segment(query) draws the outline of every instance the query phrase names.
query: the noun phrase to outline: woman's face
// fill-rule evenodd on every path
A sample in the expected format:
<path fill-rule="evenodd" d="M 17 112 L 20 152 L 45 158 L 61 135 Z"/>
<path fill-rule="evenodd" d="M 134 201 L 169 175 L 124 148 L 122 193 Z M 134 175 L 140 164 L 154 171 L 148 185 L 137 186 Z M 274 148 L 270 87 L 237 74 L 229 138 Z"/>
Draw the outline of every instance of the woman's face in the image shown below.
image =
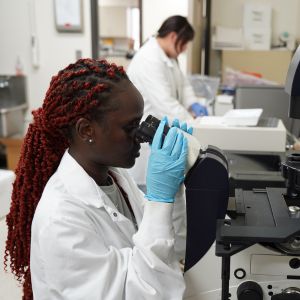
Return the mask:
<path fill-rule="evenodd" d="M 176 58 L 182 53 L 186 51 L 189 42 L 182 43 L 182 41 L 179 41 L 176 45 L 177 39 L 177 35 L 174 31 L 173 35 L 170 36 L 171 43 L 168 55 L 169 57 L 177 59 Z"/>
<path fill-rule="evenodd" d="M 177 49 L 179 50 L 176 50 L 180 53 L 178 54 L 185 52 L 187 50 L 188 44 L 190 42 L 185 42 L 187 43 L 180 43 L 177 45 Z"/>
<path fill-rule="evenodd" d="M 117 108 L 116 110 L 107 112 L 102 122 L 92 121 L 93 131 L 93 144 L 89 147 L 91 148 L 90 157 L 94 162 L 102 165 L 115 167 L 128 168 L 133 167 L 135 160 L 139 155 L 140 145 L 135 138 L 135 134 L 138 126 L 143 115 L 144 103 L 141 95 L 131 82 L 127 80 L 123 80 L 122 82 L 118 83 L 118 87 L 111 100 L 116 104 Z"/>
<path fill-rule="evenodd" d="M 177 56 L 176 59 L 181 53 L 185 52 L 188 46 L 188 44 L 189 42 L 184 43 L 180 42 L 176 45 L 176 43 L 174 46 L 176 54 L 177 52 Z"/>

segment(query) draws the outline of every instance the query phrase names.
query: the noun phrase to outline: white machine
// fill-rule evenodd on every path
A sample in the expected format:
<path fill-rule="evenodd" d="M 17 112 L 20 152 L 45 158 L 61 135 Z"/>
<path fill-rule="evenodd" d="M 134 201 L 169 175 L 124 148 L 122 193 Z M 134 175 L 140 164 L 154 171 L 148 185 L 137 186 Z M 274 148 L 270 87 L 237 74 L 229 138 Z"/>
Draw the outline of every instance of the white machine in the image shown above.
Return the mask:
<path fill-rule="evenodd" d="M 292 279 L 292 275 L 299 278 L 299 269 L 290 267 L 299 264 L 299 257 L 286 255 L 272 249 L 256 244 L 241 252 L 232 256 L 231 260 L 230 283 L 229 291 L 231 300 L 244 299 L 254 300 L 259 299 L 275 299 L 289 299 L 289 298 L 278 298 L 281 293 L 285 296 L 296 294 L 299 298 L 291 298 L 292 299 L 299 299 L 300 294 L 300 283 L 299 279 Z M 221 278 L 221 273 L 222 263 L 221 258 L 215 257 L 215 243 L 206 255 L 191 269 L 185 274 L 185 278 L 187 286 L 185 297 L 186 300 L 220 300 L 222 283 Z"/>
<path fill-rule="evenodd" d="M 257 126 L 231 126 L 223 123 L 221 117 L 204 117 L 196 120 L 192 125 L 194 129 L 193 134 L 200 142 L 203 145 L 213 145 L 225 151 L 245 152 L 268 153 L 281 153 L 285 152 L 286 146 L 286 129 L 281 120 L 279 119 L 263 119 L 263 122 L 259 122 Z"/>
<path fill-rule="evenodd" d="M 185 299 L 194 300 L 294 300 L 300 300 L 300 218 L 299 191 L 295 197 L 295 187 L 290 185 L 287 189 L 277 188 L 271 188 L 249 191 L 237 190 L 235 199 L 231 199 L 232 204 L 227 211 L 231 218 L 218 220 L 216 242 L 199 262 L 185 273 L 187 287 Z M 295 164 L 289 159 L 282 172 L 289 172 L 288 168 L 295 170 Z"/>
<path fill-rule="evenodd" d="M 216 242 L 200 260 L 189 268 L 185 274 L 187 285 L 185 300 L 300 300 L 300 153 L 291 153 L 281 165 L 281 171 L 286 183 L 286 188 L 270 187 L 248 190 L 236 190 L 235 197 L 229 200 L 234 205 L 228 206 L 227 215 L 231 218 L 217 219 Z M 290 95 L 289 112 L 289 118 L 300 119 L 300 45 L 293 58 L 287 75 L 286 92 Z M 222 144 L 216 140 L 201 143 L 213 143 L 224 149 L 227 145 L 222 139 Z M 204 219 L 211 212 L 207 210 L 202 213 Z M 258 144 L 263 141 L 253 139 L 252 143 Z M 199 139 L 201 139 L 201 132 L 199 127 Z M 202 201 L 200 193 L 198 201 Z"/>

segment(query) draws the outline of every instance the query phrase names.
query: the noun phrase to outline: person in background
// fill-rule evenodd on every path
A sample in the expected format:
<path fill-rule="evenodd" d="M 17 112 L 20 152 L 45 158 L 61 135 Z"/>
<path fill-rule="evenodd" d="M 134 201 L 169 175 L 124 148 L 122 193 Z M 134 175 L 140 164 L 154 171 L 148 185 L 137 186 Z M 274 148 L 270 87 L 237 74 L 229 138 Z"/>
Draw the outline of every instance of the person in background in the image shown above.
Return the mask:
<path fill-rule="evenodd" d="M 165 115 L 172 119 L 178 118 L 182 120 L 189 121 L 200 116 L 208 115 L 207 108 L 198 102 L 198 100 L 188 80 L 181 71 L 178 64 L 178 56 L 186 50 L 188 45 L 194 39 L 194 30 L 185 17 L 177 15 L 169 17 L 165 20 L 157 32 L 156 36 L 150 38 L 136 53 L 128 67 L 127 73 L 130 79 L 143 96 L 145 105 L 144 110 L 144 116 L 146 117 L 150 114 L 160 119 Z M 141 157 L 137 161 L 136 165 L 130 171 L 136 182 L 141 186 L 145 185 L 146 179 L 146 164 L 149 154 L 148 145 L 142 145 Z"/>
<path fill-rule="evenodd" d="M 180 130 L 172 126 L 163 142 L 163 130 L 167 122 L 166 118 L 162 120 L 156 132 L 151 148 L 147 179 L 147 195 L 143 195 L 125 169 L 133 166 L 139 154 L 140 144 L 134 136 L 143 114 L 143 100 L 141 95 L 130 81 L 122 67 L 91 59 L 80 59 L 59 72 L 52 80 L 41 108 L 33 112 L 34 119 L 27 131 L 16 173 L 10 211 L 7 217 L 8 233 L 5 255 L 5 266 L 9 265 L 17 279 L 23 284 L 24 300 L 58 300 L 165 299 L 182 299 L 185 286 L 179 262 L 184 255 L 185 241 L 185 216 L 183 199 L 177 192 L 183 181 L 187 150 L 187 141 Z"/>

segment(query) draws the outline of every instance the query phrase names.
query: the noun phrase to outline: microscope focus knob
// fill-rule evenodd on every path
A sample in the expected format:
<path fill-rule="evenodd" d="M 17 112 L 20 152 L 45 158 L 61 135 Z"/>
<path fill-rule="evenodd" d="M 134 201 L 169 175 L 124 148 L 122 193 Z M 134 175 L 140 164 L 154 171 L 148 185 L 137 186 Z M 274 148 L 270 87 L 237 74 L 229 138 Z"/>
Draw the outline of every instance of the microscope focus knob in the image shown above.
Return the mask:
<path fill-rule="evenodd" d="M 285 289 L 280 294 L 274 295 L 271 297 L 271 300 L 300 300 L 300 288 L 294 287 L 290 287 Z"/>
<path fill-rule="evenodd" d="M 253 281 L 247 281 L 240 284 L 237 290 L 237 299 L 240 300 L 263 300 L 263 291 L 260 285 L 257 283 Z"/>

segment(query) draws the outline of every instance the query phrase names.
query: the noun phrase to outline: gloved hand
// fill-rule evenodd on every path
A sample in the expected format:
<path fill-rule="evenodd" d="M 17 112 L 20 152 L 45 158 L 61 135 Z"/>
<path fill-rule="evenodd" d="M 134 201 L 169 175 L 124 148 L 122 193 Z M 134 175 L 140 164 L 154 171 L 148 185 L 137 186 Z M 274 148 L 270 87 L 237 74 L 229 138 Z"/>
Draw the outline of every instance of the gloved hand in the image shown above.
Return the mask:
<path fill-rule="evenodd" d="M 167 118 L 163 118 L 155 134 L 151 147 L 151 152 L 148 164 L 146 184 L 147 190 L 146 198 L 152 201 L 172 203 L 179 188 L 184 179 L 184 174 L 188 149 L 187 144 L 187 140 L 184 136 L 176 127 L 172 127 L 165 138 L 164 142 L 162 142 L 163 136 L 163 131 L 164 127 L 167 122 Z"/>
<path fill-rule="evenodd" d="M 189 108 L 190 111 L 194 117 L 204 116 L 208 116 L 208 112 L 206 107 L 197 102 L 196 102 L 192 104 Z"/>
<path fill-rule="evenodd" d="M 188 123 L 184 122 L 180 125 L 179 121 L 178 119 L 174 119 L 172 123 L 172 127 L 176 127 L 181 129 L 182 131 L 187 132 L 187 133 L 192 135 L 193 131 L 193 128 L 191 127 L 187 128 L 187 124 Z"/>

